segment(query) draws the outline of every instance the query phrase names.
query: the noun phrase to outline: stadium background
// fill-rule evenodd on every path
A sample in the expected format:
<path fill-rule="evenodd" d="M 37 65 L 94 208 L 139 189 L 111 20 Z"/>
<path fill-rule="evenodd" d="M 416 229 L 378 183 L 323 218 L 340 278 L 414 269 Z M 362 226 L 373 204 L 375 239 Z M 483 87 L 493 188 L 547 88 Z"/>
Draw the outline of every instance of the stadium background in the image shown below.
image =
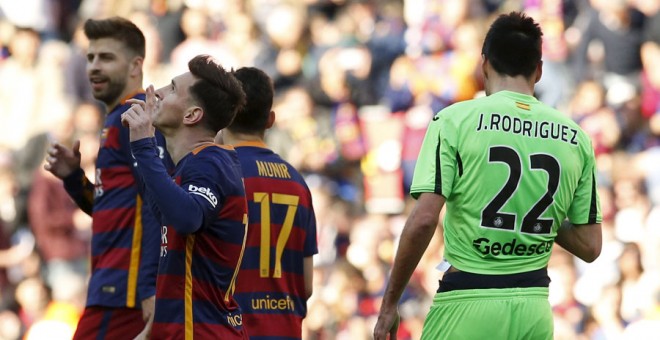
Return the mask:
<path fill-rule="evenodd" d="M 399 234 L 411 205 L 407 192 L 424 129 L 434 113 L 452 103 L 482 95 L 479 66 L 482 35 L 495 14 L 522 9 L 540 21 L 544 32 L 544 75 L 537 88 L 539 98 L 575 119 L 592 137 L 597 156 L 604 238 L 602 255 L 588 266 L 556 247 L 549 266 L 557 339 L 589 339 L 650 338 L 660 335 L 660 2 L 656 0 L 521 0 L 517 1 L 469 0 L 169 0 L 0 0 L 0 299 L 0 339 L 67 339 L 84 303 L 90 220 L 69 202 L 59 182 L 41 170 L 46 143 L 54 138 L 65 143 L 81 138 L 85 167 L 91 177 L 101 118 L 101 107 L 92 100 L 85 73 L 85 40 L 79 25 L 85 18 L 121 15 L 133 20 L 147 36 L 144 85 L 169 83 L 170 77 L 186 70 L 186 62 L 197 53 L 213 54 L 226 67 L 253 65 L 265 70 L 275 80 L 277 123 L 267 137 L 270 145 L 304 173 L 312 189 L 318 221 L 319 254 L 316 258 L 315 285 L 305 325 L 305 339 L 370 339 Z M 436 235 L 407 288 L 401 303 L 402 339 L 417 339 L 440 274 L 434 267 L 441 261 L 442 242 Z"/>

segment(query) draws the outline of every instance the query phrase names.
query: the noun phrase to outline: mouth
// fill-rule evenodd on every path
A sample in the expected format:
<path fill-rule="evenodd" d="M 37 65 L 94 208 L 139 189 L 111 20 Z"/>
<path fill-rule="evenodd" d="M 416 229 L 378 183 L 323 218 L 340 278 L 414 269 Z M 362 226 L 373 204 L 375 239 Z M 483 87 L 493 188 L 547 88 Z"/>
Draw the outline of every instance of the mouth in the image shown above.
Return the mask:
<path fill-rule="evenodd" d="M 93 89 L 93 90 L 97 91 L 100 90 L 105 87 L 109 80 L 105 77 L 94 77 L 94 76 L 89 78 L 89 81 Z"/>
<path fill-rule="evenodd" d="M 161 99 L 158 95 L 157 97 L 156 95 L 154 105 L 155 111 L 153 112 L 158 113 L 160 111 L 162 104 L 162 97 Z"/>

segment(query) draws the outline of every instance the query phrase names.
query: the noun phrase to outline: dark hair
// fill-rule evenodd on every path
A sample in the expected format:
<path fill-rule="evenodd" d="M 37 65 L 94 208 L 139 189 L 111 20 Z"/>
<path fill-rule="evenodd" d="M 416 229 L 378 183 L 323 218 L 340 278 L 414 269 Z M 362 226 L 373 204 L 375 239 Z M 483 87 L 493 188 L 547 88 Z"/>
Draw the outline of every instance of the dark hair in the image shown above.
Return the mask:
<path fill-rule="evenodd" d="M 242 108 L 246 101 L 245 96 L 240 83 L 231 73 L 226 71 L 223 67 L 215 62 L 213 58 L 207 55 L 198 55 L 189 61 L 188 66 L 190 71 L 197 79 L 193 85 L 189 88 L 189 92 L 198 105 L 204 110 L 203 122 L 210 129 L 216 132 L 228 126 L 233 120 L 238 110 Z"/>
<path fill-rule="evenodd" d="M 130 50 L 134 53 L 144 58 L 145 56 L 145 38 L 141 30 L 132 22 L 124 18 L 115 16 L 107 19 L 88 19 L 84 24 L 84 32 L 87 38 L 91 40 L 106 38 L 111 38 L 120 41 Z"/>
<path fill-rule="evenodd" d="M 246 133 L 250 134 L 263 132 L 266 128 L 273 103 L 274 89 L 272 79 L 263 71 L 254 67 L 243 67 L 233 72 L 234 76 L 241 82 L 244 93 L 245 92 L 247 101 L 241 110 L 239 110 L 233 122 L 228 128 L 232 131 L 239 133 Z"/>
<path fill-rule="evenodd" d="M 492 24 L 485 38 L 482 49 L 482 53 L 489 61 L 495 71 L 501 74 L 511 76 L 516 76 L 521 75 L 529 78 L 533 73 L 541 59 L 542 36 L 543 34 L 540 27 L 534 20 L 523 13 L 515 12 L 500 15 Z"/>

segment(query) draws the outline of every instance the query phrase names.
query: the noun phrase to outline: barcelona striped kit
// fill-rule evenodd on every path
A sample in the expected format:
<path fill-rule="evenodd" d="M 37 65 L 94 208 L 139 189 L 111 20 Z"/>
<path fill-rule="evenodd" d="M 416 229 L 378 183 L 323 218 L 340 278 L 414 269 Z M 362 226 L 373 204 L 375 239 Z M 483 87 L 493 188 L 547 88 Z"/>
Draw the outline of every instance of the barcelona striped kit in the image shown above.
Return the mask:
<path fill-rule="evenodd" d="M 148 200 L 162 224 L 160 231 L 152 231 L 160 236 L 160 261 L 157 284 L 155 315 L 151 336 L 155 339 L 225 339 L 248 338 L 242 327 L 242 317 L 240 309 L 232 296 L 234 291 L 243 252 L 246 234 L 247 210 L 240 166 L 236 153 L 232 148 L 210 143 L 194 150 L 179 161 L 171 177 L 159 163 L 153 139 L 142 139 L 132 142 L 131 146 L 140 171 L 145 181 Z"/>
<path fill-rule="evenodd" d="M 84 172 L 80 169 L 64 179 L 65 188 L 81 209 L 92 215 L 91 270 L 86 306 L 139 308 L 141 300 L 154 295 L 158 262 L 159 235 L 151 233 L 145 233 L 146 229 L 159 230 L 159 225 L 148 207 L 144 204 L 139 192 L 140 183 L 136 181 L 134 162 L 131 155 L 129 143 L 129 130 L 121 125 L 121 114 L 131 106 L 123 102 L 106 115 L 96 165 L 95 182 L 91 182 L 85 177 Z M 171 167 L 171 161 L 165 152 L 165 143 L 163 137 L 158 133 L 157 138 L 159 153 L 158 161 L 167 164 Z M 140 93 L 131 97 L 144 100 L 144 94 Z"/>
<path fill-rule="evenodd" d="M 303 259 L 317 253 L 316 221 L 310 192 L 302 176 L 289 164 L 259 141 L 235 145 L 241 164 L 245 184 L 249 215 L 248 238 L 235 296 L 243 311 L 243 322 L 251 338 L 266 339 L 300 339 L 302 320 L 306 314 L 305 283 L 303 273 Z"/>

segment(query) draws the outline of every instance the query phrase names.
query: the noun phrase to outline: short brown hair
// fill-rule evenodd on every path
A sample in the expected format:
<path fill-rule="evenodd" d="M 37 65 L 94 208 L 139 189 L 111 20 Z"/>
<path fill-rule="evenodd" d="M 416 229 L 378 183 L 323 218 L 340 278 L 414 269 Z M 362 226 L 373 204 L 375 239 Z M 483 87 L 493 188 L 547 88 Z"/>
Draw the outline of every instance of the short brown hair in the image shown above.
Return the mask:
<path fill-rule="evenodd" d="M 246 97 L 240 82 L 234 76 L 231 72 L 227 72 L 222 66 L 215 62 L 213 58 L 207 55 L 198 55 L 189 61 L 188 66 L 191 73 L 198 79 L 189 89 L 191 96 L 204 111 L 203 123 L 212 131 L 217 132 L 231 124 L 235 117 L 237 112 L 245 105 Z"/>
<path fill-rule="evenodd" d="M 121 17 L 116 16 L 105 19 L 88 19 L 84 24 L 84 32 L 87 38 L 91 40 L 106 38 L 111 38 L 120 41 L 129 49 L 134 53 L 144 58 L 145 56 L 145 38 L 142 32 L 133 22 Z"/>

